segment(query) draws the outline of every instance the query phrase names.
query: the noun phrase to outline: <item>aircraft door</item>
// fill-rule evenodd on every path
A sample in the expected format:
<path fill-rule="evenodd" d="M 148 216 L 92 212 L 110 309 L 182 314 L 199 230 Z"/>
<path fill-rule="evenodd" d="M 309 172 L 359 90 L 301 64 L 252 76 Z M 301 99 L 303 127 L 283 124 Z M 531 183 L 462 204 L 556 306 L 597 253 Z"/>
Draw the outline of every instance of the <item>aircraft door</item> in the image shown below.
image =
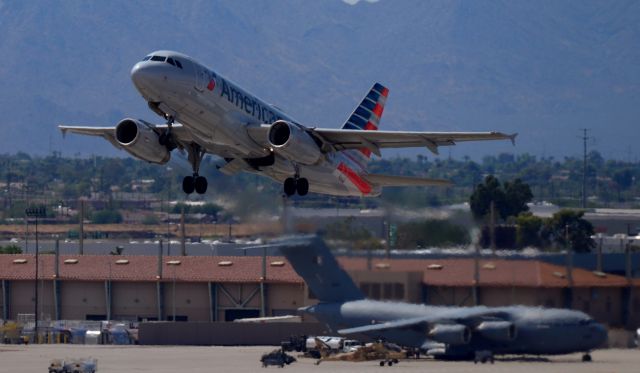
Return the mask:
<path fill-rule="evenodd" d="M 195 64 L 196 83 L 195 87 L 197 91 L 203 92 L 205 88 L 205 87 L 208 82 L 208 75 L 205 69 L 200 65 Z"/>

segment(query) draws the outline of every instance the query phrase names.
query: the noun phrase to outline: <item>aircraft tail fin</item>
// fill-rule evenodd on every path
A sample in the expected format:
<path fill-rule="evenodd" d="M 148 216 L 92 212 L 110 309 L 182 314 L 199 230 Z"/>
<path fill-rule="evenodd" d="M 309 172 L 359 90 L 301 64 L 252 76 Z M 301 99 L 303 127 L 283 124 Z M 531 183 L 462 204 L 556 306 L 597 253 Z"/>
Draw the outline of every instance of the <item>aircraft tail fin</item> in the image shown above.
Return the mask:
<path fill-rule="evenodd" d="M 302 277 L 311 291 L 320 302 L 336 303 L 364 299 L 363 294 L 350 277 L 340 266 L 322 239 L 316 236 L 295 236 L 282 239 L 272 243 L 280 247 L 280 250 L 296 272 Z"/>
<path fill-rule="evenodd" d="M 386 101 L 389 91 L 389 89 L 379 83 L 375 83 L 341 128 L 343 129 L 358 130 L 373 131 L 378 130 Z M 371 155 L 371 151 L 368 147 L 356 150 L 348 150 L 344 152 L 360 153 L 368 160 Z"/>

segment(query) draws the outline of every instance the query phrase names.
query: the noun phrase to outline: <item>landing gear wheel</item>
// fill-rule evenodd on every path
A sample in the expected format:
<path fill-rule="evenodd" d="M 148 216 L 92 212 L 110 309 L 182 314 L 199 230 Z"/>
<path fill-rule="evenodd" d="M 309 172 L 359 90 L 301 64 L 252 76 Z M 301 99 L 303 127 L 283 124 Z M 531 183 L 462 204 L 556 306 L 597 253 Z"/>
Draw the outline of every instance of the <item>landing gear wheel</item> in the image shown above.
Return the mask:
<path fill-rule="evenodd" d="M 194 185 L 196 193 L 201 194 L 207 193 L 206 192 L 208 186 L 208 182 L 206 178 L 201 176 L 196 176 L 195 178 Z"/>
<path fill-rule="evenodd" d="M 288 197 L 294 195 L 296 192 L 296 180 L 293 178 L 287 178 L 284 183 L 284 192 Z"/>
<path fill-rule="evenodd" d="M 301 196 L 305 196 L 308 192 L 309 188 L 309 184 L 307 179 L 305 178 L 301 178 L 297 180 L 296 185 L 296 189 L 297 193 Z"/>
<path fill-rule="evenodd" d="M 582 356 L 582 361 L 585 362 L 591 362 L 592 360 L 591 354 L 587 353 Z"/>
<path fill-rule="evenodd" d="M 194 192 L 196 185 L 195 180 L 193 176 L 185 176 L 183 180 L 182 186 L 184 193 L 188 194 L 192 194 Z"/>
<path fill-rule="evenodd" d="M 385 361 L 380 361 L 379 365 L 382 367 L 385 365 Z"/>

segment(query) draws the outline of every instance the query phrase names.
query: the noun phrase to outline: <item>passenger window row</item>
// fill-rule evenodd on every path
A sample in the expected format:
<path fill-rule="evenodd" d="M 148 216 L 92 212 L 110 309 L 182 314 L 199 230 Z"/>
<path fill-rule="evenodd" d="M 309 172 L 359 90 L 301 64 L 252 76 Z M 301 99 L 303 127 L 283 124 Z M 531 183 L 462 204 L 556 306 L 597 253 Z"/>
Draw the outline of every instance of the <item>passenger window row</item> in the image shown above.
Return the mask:
<path fill-rule="evenodd" d="M 177 59 L 171 58 L 173 57 L 168 57 L 168 58 L 164 56 L 155 55 L 153 56 L 147 56 L 143 58 L 143 61 L 152 60 L 150 61 L 164 62 L 168 63 L 181 69 L 183 69 L 182 63 Z"/>

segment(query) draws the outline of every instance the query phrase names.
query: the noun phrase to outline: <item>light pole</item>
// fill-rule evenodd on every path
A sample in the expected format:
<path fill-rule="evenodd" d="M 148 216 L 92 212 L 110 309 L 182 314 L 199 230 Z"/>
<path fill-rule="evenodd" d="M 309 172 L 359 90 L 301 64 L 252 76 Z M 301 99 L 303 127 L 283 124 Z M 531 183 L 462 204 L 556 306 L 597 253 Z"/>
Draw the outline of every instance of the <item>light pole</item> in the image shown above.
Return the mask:
<path fill-rule="evenodd" d="M 34 281 L 35 295 L 34 318 L 34 340 L 38 341 L 37 340 L 38 336 L 38 278 L 39 264 L 38 221 L 38 217 L 46 217 L 46 207 L 31 207 L 24 210 L 27 217 L 35 217 L 35 274 Z"/>

